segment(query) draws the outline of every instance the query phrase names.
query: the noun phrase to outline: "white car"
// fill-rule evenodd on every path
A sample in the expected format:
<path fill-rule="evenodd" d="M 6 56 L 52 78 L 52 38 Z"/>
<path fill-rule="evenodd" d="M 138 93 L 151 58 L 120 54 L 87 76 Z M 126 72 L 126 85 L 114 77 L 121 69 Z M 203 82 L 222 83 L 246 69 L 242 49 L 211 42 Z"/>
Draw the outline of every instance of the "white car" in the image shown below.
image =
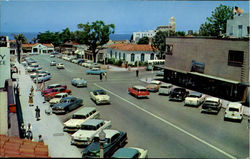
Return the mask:
<path fill-rule="evenodd" d="M 123 147 L 121 148 L 120 148 L 113 154 L 111 158 L 148 158 L 148 150 L 146 149 L 144 149 L 136 147 Z"/>
<path fill-rule="evenodd" d="M 186 98 L 185 97 L 184 105 L 194 106 L 198 106 L 202 104 L 203 103 L 205 99 L 205 95 L 201 94 L 203 93 L 197 92 L 191 92 L 191 94 L 190 92 Z"/>
<path fill-rule="evenodd" d="M 50 64 L 50 66 L 56 66 L 56 61 L 51 61 Z"/>
<path fill-rule="evenodd" d="M 59 69 L 64 69 L 64 64 L 60 63 L 57 63 L 56 67 Z"/>
<path fill-rule="evenodd" d="M 33 80 L 36 84 L 36 81 L 38 81 L 38 83 L 44 82 L 50 80 L 51 78 L 51 76 L 45 73 L 41 73 L 43 74 L 38 74 L 38 78 L 33 78 Z"/>
<path fill-rule="evenodd" d="M 230 119 L 242 121 L 243 117 L 243 107 L 241 103 L 234 102 L 230 102 L 227 107 L 225 111 L 224 118 L 224 120 Z"/>
<path fill-rule="evenodd" d="M 173 88 L 173 85 L 169 83 L 163 83 L 165 84 L 161 84 L 158 92 L 159 95 L 169 95 Z"/>
<path fill-rule="evenodd" d="M 100 117 L 100 115 L 99 111 L 97 111 L 95 107 L 85 107 L 80 110 L 76 112 L 72 115 L 72 118 L 67 121 L 63 124 L 64 126 L 63 131 L 68 132 L 75 132 L 80 129 L 80 126 L 81 124 L 89 119 L 96 119 Z"/>
<path fill-rule="evenodd" d="M 218 114 L 222 106 L 222 104 L 221 99 L 214 97 L 206 97 L 206 98 L 203 104 L 202 105 L 201 113 L 213 113 Z"/>
<path fill-rule="evenodd" d="M 62 100 L 61 99 L 68 96 L 68 93 L 60 93 L 58 94 L 57 94 L 53 97 L 55 98 L 50 99 L 49 104 L 50 102 L 50 106 L 54 106 L 53 105 L 58 103 Z"/>
<path fill-rule="evenodd" d="M 108 96 L 104 90 L 93 90 L 95 91 L 91 91 L 90 94 L 90 98 L 97 104 L 106 104 L 110 103 L 110 96 Z"/>
<path fill-rule="evenodd" d="M 85 67 L 88 65 L 89 67 L 93 62 L 89 60 L 87 60 L 87 61 L 82 63 L 82 66 Z"/>
<path fill-rule="evenodd" d="M 56 56 L 54 55 L 50 55 L 50 58 L 54 58 Z"/>
<path fill-rule="evenodd" d="M 89 119 L 81 124 L 80 129 L 72 135 L 71 144 L 71 145 L 82 146 L 86 146 L 90 144 L 95 136 L 97 134 L 103 130 L 104 129 L 109 129 L 111 126 L 111 121 L 109 121 L 98 119 Z"/>

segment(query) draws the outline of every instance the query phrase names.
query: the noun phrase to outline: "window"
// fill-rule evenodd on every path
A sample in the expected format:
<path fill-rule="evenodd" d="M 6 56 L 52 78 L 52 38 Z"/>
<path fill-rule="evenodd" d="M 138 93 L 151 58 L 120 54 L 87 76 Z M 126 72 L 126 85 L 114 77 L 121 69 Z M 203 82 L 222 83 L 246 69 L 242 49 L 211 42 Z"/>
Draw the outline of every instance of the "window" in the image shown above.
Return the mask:
<path fill-rule="evenodd" d="M 112 58 L 112 49 L 110 52 L 110 58 Z"/>
<path fill-rule="evenodd" d="M 125 60 L 125 53 L 123 53 L 123 60 Z"/>
<path fill-rule="evenodd" d="M 141 55 L 141 62 L 144 62 L 145 54 L 143 52 Z"/>
<path fill-rule="evenodd" d="M 119 51 L 119 61 L 121 58 L 121 53 Z"/>
<path fill-rule="evenodd" d="M 229 50 L 228 59 L 228 65 L 230 66 L 234 66 L 241 67 L 243 63 L 243 59 L 244 53 L 243 51 L 237 51 Z"/>
<path fill-rule="evenodd" d="M 249 36 L 250 32 L 250 26 L 247 26 L 247 33 Z"/>
<path fill-rule="evenodd" d="M 117 52 L 115 52 L 115 58 L 117 58 Z"/>
<path fill-rule="evenodd" d="M 169 44 L 167 44 L 166 47 L 166 54 L 168 55 L 172 55 L 173 53 L 172 54 L 173 49 L 173 45 Z"/>
<path fill-rule="evenodd" d="M 151 53 L 150 58 L 150 60 L 154 60 L 154 53 Z"/>
<path fill-rule="evenodd" d="M 134 62 L 135 58 L 135 54 L 133 52 L 131 55 L 131 62 Z"/>

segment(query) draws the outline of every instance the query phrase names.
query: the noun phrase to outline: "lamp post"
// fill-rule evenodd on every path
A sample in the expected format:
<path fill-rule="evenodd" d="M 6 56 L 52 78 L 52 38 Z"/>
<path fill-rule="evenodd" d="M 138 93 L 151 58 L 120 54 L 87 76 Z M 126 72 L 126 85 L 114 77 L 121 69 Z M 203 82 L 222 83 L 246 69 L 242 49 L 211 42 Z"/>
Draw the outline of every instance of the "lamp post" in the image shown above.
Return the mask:
<path fill-rule="evenodd" d="M 99 137 L 100 149 L 100 158 L 104 158 L 104 146 L 106 135 L 104 131 L 103 130 L 99 133 Z"/>

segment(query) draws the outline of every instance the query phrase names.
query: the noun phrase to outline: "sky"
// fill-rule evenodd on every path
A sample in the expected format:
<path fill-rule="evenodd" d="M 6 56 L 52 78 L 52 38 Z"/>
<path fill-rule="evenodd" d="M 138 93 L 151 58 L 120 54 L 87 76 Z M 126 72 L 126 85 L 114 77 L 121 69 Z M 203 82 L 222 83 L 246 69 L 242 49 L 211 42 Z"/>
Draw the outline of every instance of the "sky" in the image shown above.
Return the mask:
<path fill-rule="evenodd" d="M 102 20 L 106 24 L 115 24 L 115 34 L 132 34 L 133 32 L 153 30 L 157 28 L 157 26 L 164 25 L 168 25 L 171 17 L 175 17 L 176 23 L 177 31 L 186 31 L 190 30 L 199 31 L 200 25 L 206 21 L 206 17 L 210 17 L 212 12 L 221 4 L 233 7 L 237 6 L 241 8 L 246 12 L 249 12 L 249 1 L 196 1 L 185 1 L 179 0 L 175 1 L 167 0 L 101 0 L 0 0 L 0 32 L 44 32 L 48 30 L 54 32 L 61 31 L 67 27 L 72 31 L 78 30 L 77 24 L 91 22 L 98 20 Z"/>

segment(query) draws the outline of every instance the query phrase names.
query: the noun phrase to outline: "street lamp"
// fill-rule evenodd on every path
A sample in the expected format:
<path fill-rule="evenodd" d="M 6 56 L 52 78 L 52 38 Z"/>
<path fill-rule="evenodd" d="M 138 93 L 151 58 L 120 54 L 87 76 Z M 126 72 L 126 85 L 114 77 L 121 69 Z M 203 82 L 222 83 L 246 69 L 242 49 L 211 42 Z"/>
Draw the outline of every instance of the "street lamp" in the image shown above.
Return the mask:
<path fill-rule="evenodd" d="M 104 146 L 106 135 L 106 134 L 103 130 L 99 133 L 99 137 L 100 149 L 100 158 L 104 158 Z"/>

